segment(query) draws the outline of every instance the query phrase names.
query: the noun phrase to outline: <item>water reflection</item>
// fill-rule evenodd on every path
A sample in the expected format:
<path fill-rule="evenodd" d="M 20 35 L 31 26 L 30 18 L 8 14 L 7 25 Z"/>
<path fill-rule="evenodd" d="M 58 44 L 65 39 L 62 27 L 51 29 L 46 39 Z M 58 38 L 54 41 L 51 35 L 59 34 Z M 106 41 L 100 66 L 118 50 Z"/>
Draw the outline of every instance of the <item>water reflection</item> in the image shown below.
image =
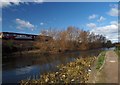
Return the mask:
<path fill-rule="evenodd" d="M 93 50 L 89 51 L 85 51 L 81 52 L 77 51 L 73 52 L 69 52 L 62 54 L 56 55 L 58 54 L 54 55 L 42 55 L 38 53 L 36 54 L 28 54 L 30 55 L 26 54 L 21 56 L 17 55 L 9 55 L 7 58 L 3 59 L 3 74 L 2 72 L 3 83 L 12 83 L 20 81 L 22 79 L 26 79 L 30 77 L 33 78 L 33 77 L 35 78 L 39 78 L 39 75 L 38 77 L 34 77 L 34 75 L 38 75 L 42 74 L 46 72 L 55 71 L 57 70 L 56 66 L 60 64 L 65 64 L 71 61 L 73 61 L 77 58 L 82 56 L 83 57 L 92 56 L 96 56 L 102 51 L 100 50 Z"/>

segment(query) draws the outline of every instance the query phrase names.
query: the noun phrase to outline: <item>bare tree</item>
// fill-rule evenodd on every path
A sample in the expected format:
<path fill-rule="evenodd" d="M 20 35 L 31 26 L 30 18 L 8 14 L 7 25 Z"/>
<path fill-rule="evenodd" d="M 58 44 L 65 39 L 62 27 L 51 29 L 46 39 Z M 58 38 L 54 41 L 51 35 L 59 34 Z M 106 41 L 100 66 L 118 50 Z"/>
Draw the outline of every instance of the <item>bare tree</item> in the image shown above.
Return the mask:
<path fill-rule="evenodd" d="M 97 48 L 103 47 L 107 40 L 104 36 L 100 35 L 96 35 L 93 33 L 88 32 L 90 31 L 79 30 L 81 29 L 77 28 L 71 26 L 66 29 L 68 30 L 61 31 L 49 28 L 51 29 L 47 30 L 43 30 L 41 31 L 41 35 L 38 36 L 38 41 L 36 42 L 36 46 L 47 51 L 56 51 L 54 52 L 58 51 L 73 50 L 85 50 Z M 47 41 L 45 40 L 48 39 Z"/>

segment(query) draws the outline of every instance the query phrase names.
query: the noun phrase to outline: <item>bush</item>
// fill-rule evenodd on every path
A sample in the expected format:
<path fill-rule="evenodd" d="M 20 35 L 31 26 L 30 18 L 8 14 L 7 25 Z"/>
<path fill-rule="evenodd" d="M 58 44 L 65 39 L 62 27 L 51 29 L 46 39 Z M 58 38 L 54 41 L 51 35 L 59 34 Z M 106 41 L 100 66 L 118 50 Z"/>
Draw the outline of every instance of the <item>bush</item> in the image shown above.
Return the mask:
<path fill-rule="evenodd" d="M 11 40 L 9 40 L 6 45 L 9 49 L 12 49 L 14 46 L 13 41 Z"/>

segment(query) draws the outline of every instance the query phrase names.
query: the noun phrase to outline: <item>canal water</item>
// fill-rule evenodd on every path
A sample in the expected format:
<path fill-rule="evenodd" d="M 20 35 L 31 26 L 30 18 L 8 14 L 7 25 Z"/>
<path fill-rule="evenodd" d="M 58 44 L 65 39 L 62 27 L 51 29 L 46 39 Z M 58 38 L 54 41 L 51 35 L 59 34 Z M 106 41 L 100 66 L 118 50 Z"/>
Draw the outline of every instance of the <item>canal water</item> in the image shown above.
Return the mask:
<path fill-rule="evenodd" d="M 50 55 L 46 54 L 42 55 L 38 53 L 34 54 L 17 55 L 11 55 L 3 56 L 4 58 L 2 62 L 2 83 L 16 83 L 20 81 L 20 80 L 32 78 L 36 79 L 40 77 L 41 74 L 48 72 L 54 71 L 58 70 L 57 69 L 56 65 L 57 66 L 61 64 L 65 64 L 71 61 L 74 61 L 76 58 L 81 57 L 85 57 L 96 56 L 104 49 L 99 49 L 95 50 L 86 51 L 78 52 L 80 51 L 74 52 L 69 52 L 62 54 L 58 54 Z"/>

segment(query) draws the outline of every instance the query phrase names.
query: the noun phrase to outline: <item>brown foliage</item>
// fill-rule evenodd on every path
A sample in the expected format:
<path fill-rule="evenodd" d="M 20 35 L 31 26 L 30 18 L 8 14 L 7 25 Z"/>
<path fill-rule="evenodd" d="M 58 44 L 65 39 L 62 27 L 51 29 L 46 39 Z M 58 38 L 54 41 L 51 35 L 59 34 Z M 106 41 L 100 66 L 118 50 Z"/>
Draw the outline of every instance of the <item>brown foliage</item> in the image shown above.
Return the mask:
<path fill-rule="evenodd" d="M 87 31 L 81 30 L 78 28 L 72 27 L 68 27 L 67 30 L 61 31 L 52 30 L 52 29 L 45 31 L 46 30 L 42 30 L 41 35 L 39 35 L 37 40 L 35 44 L 35 46 L 39 48 L 40 50 L 47 51 L 54 51 L 56 52 L 68 50 L 86 50 L 90 49 L 103 47 L 103 44 L 107 42 L 105 41 L 107 41 L 105 37 L 101 35 L 96 35 L 93 33 L 91 33 Z"/>

